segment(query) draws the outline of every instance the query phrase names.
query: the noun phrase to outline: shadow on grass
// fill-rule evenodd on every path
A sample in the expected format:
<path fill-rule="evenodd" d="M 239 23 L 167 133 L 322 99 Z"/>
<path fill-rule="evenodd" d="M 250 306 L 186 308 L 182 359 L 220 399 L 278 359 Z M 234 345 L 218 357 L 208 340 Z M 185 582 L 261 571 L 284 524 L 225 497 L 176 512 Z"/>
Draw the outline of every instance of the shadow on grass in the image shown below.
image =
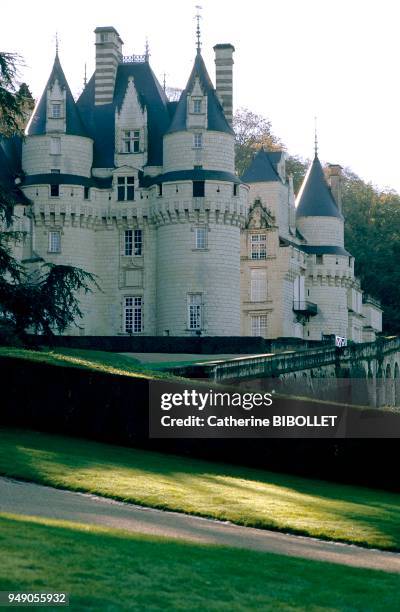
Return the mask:
<path fill-rule="evenodd" d="M 400 495 L 383 492 L 266 472 L 145 451 L 124 448 L 83 440 L 23 431 L 2 430 L 0 436 L 0 472 L 14 477 L 77 491 L 86 491 L 146 506 L 232 521 L 238 524 L 330 539 L 393 550 L 400 550 Z"/>
<path fill-rule="evenodd" d="M 2 548 L 2 563 L 0 567 L 0 588 L 4 590 L 49 590 L 70 592 L 71 609 L 105 609 L 114 605 L 118 609 L 253 610 L 262 609 L 377 610 L 400 609 L 400 592 L 398 588 L 398 575 L 270 554 L 219 547 L 183 543 L 170 540 L 33 518 L 0 517 L 0 532 Z"/>

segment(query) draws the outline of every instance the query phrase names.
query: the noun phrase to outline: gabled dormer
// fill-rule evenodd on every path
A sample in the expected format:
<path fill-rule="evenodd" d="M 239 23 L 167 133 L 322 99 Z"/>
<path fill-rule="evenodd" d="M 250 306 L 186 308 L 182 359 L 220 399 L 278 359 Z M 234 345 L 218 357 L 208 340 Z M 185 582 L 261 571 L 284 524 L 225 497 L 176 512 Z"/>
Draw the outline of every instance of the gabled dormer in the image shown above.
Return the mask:
<path fill-rule="evenodd" d="M 187 112 L 186 123 L 188 128 L 207 128 L 207 96 L 201 85 L 198 75 L 195 79 L 192 90 L 187 93 Z"/>
<path fill-rule="evenodd" d="M 117 167 L 128 163 L 141 168 L 147 163 L 147 153 L 148 149 L 147 108 L 141 101 L 138 95 L 133 76 L 128 76 L 127 85 L 120 105 L 117 104 L 115 108 L 115 163 Z"/>

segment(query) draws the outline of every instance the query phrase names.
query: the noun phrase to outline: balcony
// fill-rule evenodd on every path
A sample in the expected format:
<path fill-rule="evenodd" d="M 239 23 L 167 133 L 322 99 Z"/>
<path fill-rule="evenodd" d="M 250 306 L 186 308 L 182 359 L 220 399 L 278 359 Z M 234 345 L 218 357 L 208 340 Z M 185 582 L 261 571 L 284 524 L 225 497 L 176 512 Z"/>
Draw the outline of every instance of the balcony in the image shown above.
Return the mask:
<path fill-rule="evenodd" d="M 301 314 L 309 316 L 313 316 L 317 315 L 318 311 L 318 309 L 317 305 L 311 302 L 307 301 L 294 301 L 293 304 L 293 311 L 299 314 Z"/>

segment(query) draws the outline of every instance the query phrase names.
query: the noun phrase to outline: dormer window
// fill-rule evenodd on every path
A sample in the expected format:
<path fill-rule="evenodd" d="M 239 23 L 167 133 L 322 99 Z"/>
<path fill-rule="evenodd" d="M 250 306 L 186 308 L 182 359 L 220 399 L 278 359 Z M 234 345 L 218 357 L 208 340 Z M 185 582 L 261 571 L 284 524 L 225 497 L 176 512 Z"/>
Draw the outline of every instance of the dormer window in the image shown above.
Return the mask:
<path fill-rule="evenodd" d="M 196 114 L 200 114 L 202 111 L 202 103 L 201 99 L 194 99 L 193 104 L 193 112 Z"/>
<path fill-rule="evenodd" d="M 117 197 L 118 201 L 134 201 L 134 176 L 125 176 L 123 177 L 118 177 L 117 182 Z"/>
<path fill-rule="evenodd" d="M 201 149 L 203 144 L 202 138 L 202 134 L 200 133 L 195 133 L 194 136 L 194 148 L 197 149 Z"/>
<path fill-rule="evenodd" d="M 140 150 L 140 130 L 123 130 L 123 153 L 138 153 Z"/>
<path fill-rule="evenodd" d="M 51 117 L 55 119 L 57 119 L 61 118 L 61 103 L 59 102 L 55 102 L 51 104 Z"/>

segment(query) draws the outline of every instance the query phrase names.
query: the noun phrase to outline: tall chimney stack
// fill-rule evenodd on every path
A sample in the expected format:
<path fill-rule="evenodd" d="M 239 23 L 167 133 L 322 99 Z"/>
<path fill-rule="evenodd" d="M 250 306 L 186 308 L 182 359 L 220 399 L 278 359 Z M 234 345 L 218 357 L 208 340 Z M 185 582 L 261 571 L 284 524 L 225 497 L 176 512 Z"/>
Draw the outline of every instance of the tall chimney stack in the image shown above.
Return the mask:
<path fill-rule="evenodd" d="M 229 44 L 218 44 L 214 46 L 216 70 L 216 90 L 224 111 L 226 119 L 232 126 L 233 114 L 233 53 L 235 50 L 233 45 Z"/>
<path fill-rule="evenodd" d="M 326 171 L 327 179 L 331 189 L 334 198 L 340 212 L 342 212 L 342 167 L 337 164 L 328 164 Z"/>
<path fill-rule="evenodd" d="M 111 104 L 113 98 L 116 76 L 118 65 L 122 60 L 122 48 L 123 42 L 115 28 L 111 27 L 99 27 L 95 29 L 96 43 L 95 41 L 96 52 L 95 89 L 95 105 Z"/>

